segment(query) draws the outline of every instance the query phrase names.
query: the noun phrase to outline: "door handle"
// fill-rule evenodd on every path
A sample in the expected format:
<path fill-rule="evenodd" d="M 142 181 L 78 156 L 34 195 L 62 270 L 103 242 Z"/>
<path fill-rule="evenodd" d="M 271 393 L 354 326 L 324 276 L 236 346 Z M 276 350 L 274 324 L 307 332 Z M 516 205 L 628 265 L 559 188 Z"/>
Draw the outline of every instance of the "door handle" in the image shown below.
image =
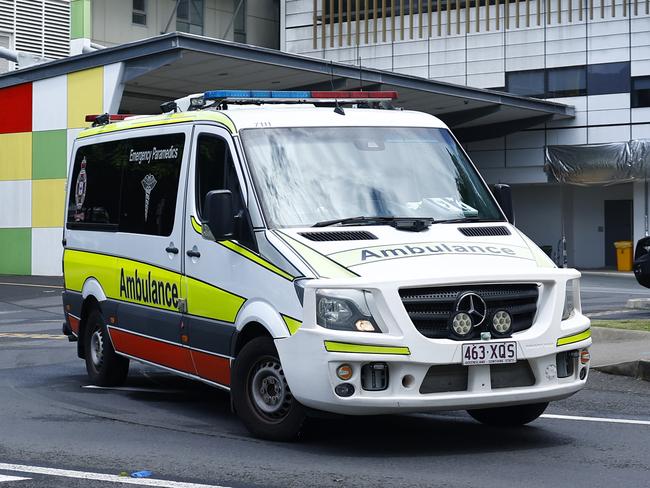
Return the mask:
<path fill-rule="evenodd" d="M 165 249 L 167 253 L 175 254 L 175 255 L 179 253 L 179 249 L 172 245 L 169 246 L 165 248 L 167 249 Z"/>
<path fill-rule="evenodd" d="M 187 256 L 195 258 L 199 258 L 201 257 L 201 253 L 197 250 L 193 249 L 191 249 L 186 252 Z"/>

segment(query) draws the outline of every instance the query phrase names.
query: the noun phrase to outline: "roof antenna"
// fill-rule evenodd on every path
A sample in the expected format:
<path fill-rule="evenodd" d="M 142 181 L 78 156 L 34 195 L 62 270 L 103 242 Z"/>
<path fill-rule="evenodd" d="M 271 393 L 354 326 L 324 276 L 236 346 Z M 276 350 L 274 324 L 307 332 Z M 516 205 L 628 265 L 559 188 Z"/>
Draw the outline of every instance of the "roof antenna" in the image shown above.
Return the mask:
<path fill-rule="evenodd" d="M 330 61 L 330 77 L 331 89 L 333 93 L 335 90 L 334 83 L 333 62 L 334 61 Z M 340 106 L 337 98 L 335 98 L 335 105 L 334 112 L 337 114 L 341 115 L 345 115 L 345 113 L 342 107 Z"/>

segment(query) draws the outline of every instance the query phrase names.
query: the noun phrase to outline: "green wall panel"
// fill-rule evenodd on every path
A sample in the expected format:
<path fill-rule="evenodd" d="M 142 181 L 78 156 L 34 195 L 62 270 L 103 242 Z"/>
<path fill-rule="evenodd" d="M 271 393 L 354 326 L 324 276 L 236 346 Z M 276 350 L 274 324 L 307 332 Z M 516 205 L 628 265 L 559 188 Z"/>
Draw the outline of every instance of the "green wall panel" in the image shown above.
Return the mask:
<path fill-rule="evenodd" d="M 91 4 L 90 0 L 71 0 L 71 39 L 87 38 L 91 38 Z"/>
<path fill-rule="evenodd" d="M 0 274 L 31 275 L 31 228 L 19 228 L 17 229 L 0 229 L 0 248 L 2 251 L 0 254 Z"/>
<path fill-rule="evenodd" d="M 67 132 L 64 128 L 63 130 L 41 131 L 33 132 L 32 137 L 32 179 L 59 179 L 66 178 L 67 154 Z"/>

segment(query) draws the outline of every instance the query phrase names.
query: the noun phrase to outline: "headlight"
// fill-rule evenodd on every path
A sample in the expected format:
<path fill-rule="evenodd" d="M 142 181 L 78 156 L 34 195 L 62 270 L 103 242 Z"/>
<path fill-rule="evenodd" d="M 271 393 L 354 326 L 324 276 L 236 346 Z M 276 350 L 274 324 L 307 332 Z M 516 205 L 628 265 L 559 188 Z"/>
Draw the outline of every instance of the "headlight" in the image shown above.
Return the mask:
<path fill-rule="evenodd" d="M 562 320 L 566 320 L 573 316 L 576 310 L 579 310 L 580 305 L 579 292 L 580 294 L 579 282 L 579 278 L 567 280 L 566 286 L 563 312 L 562 316 Z"/>
<path fill-rule="evenodd" d="M 381 332 L 373 318 L 368 307 L 365 295 L 366 292 L 359 290 L 344 290 L 322 289 L 317 291 L 316 296 L 316 306 L 317 324 L 323 327 L 336 330 L 343 330 L 367 332 Z"/>

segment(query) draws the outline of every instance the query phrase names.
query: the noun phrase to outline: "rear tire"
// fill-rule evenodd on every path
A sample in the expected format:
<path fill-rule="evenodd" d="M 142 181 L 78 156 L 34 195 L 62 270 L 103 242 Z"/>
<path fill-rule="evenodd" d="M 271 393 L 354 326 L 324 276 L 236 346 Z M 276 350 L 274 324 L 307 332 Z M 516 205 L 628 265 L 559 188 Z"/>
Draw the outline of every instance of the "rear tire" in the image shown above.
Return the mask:
<path fill-rule="evenodd" d="M 306 416 L 304 407 L 293 397 L 286 380 L 273 340 L 268 337 L 258 337 L 245 344 L 234 363 L 232 373 L 231 394 L 235 410 L 248 430 L 256 437 L 276 441 L 291 441 L 298 438 Z"/>
<path fill-rule="evenodd" d="M 92 384 L 99 386 L 118 386 L 124 383 L 128 373 L 129 364 L 129 360 L 117 354 L 114 349 L 110 340 L 104 318 L 99 310 L 95 308 L 89 314 L 86 320 L 84 338 L 85 357 L 87 373 Z"/>
<path fill-rule="evenodd" d="M 541 403 L 481 409 L 468 410 L 469 415 L 479 422 L 487 425 L 503 427 L 515 427 L 527 424 L 537 419 L 544 412 L 549 402 Z"/>

